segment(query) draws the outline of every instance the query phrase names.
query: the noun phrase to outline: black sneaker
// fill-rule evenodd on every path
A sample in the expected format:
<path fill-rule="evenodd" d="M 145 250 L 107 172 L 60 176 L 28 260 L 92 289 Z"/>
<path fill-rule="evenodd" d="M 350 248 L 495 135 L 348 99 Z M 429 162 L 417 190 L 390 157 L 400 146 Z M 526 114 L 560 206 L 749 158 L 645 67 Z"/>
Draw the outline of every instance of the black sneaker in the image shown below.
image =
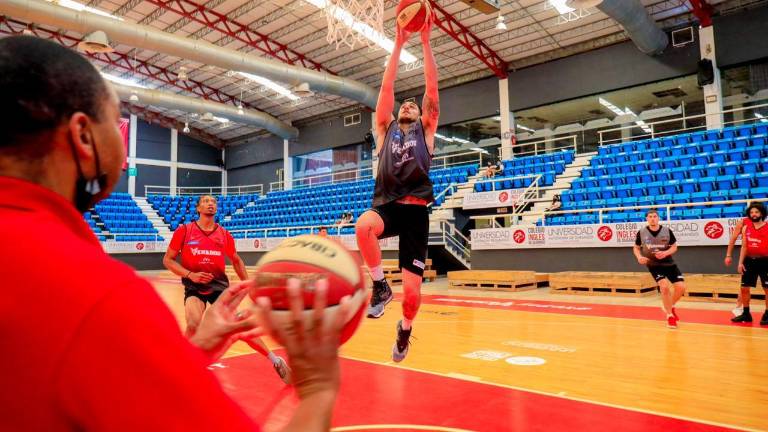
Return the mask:
<path fill-rule="evenodd" d="M 737 323 L 747 322 L 750 323 L 753 321 L 751 314 L 751 313 L 746 312 L 742 312 L 742 314 L 738 316 L 731 319 L 732 322 Z"/>
<path fill-rule="evenodd" d="M 766 310 L 762 316 L 760 323 L 761 326 L 765 326 L 768 325 L 768 310 Z"/>
<path fill-rule="evenodd" d="M 382 281 L 373 281 L 373 292 L 368 310 L 367 317 L 370 318 L 379 318 L 383 316 L 385 307 L 393 298 L 393 293 L 385 278 Z"/>
<path fill-rule="evenodd" d="M 410 337 L 412 329 L 406 330 L 402 329 L 402 320 L 399 320 L 397 326 L 397 340 L 393 346 L 392 353 L 392 357 L 393 361 L 397 362 L 401 362 L 407 355 L 410 343 Z"/>

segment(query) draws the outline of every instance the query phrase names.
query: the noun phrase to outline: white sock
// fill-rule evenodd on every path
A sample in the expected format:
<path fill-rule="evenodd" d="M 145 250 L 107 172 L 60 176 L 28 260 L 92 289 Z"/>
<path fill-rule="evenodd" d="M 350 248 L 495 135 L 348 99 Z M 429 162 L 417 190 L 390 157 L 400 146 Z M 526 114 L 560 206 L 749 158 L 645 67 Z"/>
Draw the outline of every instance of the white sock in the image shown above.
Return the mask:
<path fill-rule="evenodd" d="M 413 321 L 405 318 L 403 318 L 401 326 L 403 330 L 407 330 L 411 329 Z"/>
<path fill-rule="evenodd" d="M 383 269 L 381 265 L 379 265 L 374 267 L 370 268 L 370 274 L 373 280 L 376 281 L 380 281 L 384 279 L 385 277 L 383 271 Z"/>
<path fill-rule="evenodd" d="M 270 361 L 274 364 L 275 363 L 277 363 L 278 359 L 278 358 L 274 353 L 270 351 L 267 356 Z"/>

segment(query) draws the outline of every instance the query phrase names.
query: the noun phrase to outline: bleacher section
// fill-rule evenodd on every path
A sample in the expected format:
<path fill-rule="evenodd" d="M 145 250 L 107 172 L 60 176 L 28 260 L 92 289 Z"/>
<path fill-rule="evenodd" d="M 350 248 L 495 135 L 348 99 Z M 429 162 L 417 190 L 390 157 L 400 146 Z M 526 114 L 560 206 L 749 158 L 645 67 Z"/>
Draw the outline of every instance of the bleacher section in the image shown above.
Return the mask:
<path fill-rule="evenodd" d="M 162 237 L 156 235 L 157 231 L 128 193 L 113 193 L 107 198 L 98 203 L 92 211 L 96 212 L 110 234 L 110 236 L 104 238 L 118 241 L 163 241 Z"/>
<path fill-rule="evenodd" d="M 170 228 L 171 230 L 175 230 L 179 225 L 190 222 L 197 219 L 196 206 L 199 196 L 180 196 L 158 195 L 150 195 L 147 199 L 148 202 Z M 226 216 L 233 216 L 237 210 L 245 208 L 249 203 L 253 203 L 259 200 L 259 194 L 254 193 L 252 194 L 238 195 L 216 196 L 218 202 L 217 211 L 216 222 L 221 224 Z"/>
<path fill-rule="evenodd" d="M 95 235 L 96 235 L 100 241 L 106 241 L 106 236 L 102 234 L 102 229 L 98 225 L 95 219 L 93 214 L 89 211 L 84 213 L 84 217 L 89 226 Z"/>
<path fill-rule="evenodd" d="M 477 192 L 490 191 L 494 189 L 513 189 L 526 188 L 533 182 L 534 178 L 514 178 L 517 177 L 531 175 L 542 175 L 538 186 L 545 187 L 550 186 L 554 184 L 556 177 L 564 172 L 567 164 L 573 162 L 575 155 L 574 150 L 567 150 L 546 154 L 520 157 L 515 159 L 502 161 L 504 167 L 503 172 L 498 174 L 493 178 L 494 182 L 482 183 L 475 184 L 474 189 Z"/>
<path fill-rule="evenodd" d="M 374 185 L 374 179 L 361 180 L 296 189 L 288 191 L 271 192 L 251 206 L 246 206 L 243 212 L 234 214 L 230 220 L 222 222 L 223 226 L 231 231 L 246 230 L 254 230 L 248 232 L 248 237 L 281 237 L 298 235 L 311 232 L 310 228 L 291 228 L 334 224 L 346 212 L 352 212 L 355 219 L 370 208 Z M 477 174 L 477 165 L 461 165 L 463 166 L 431 170 L 430 176 L 434 184 L 435 195 L 440 194 L 451 183 L 462 183 L 468 181 L 468 177 Z M 354 234 L 354 227 L 350 226 L 342 228 L 341 234 Z M 232 233 L 235 238 L 244 238 L 247 234 L 243 231 Z M 449 191 L 436 201 L 436 205 L 440 205 L 445 198 L 450 195 Z"/>
<path fill-rule="evenodd" d="M 727 128 L 719 131 L 705 131 L 600 147 L 597 155 L 590 161 L 591 166 L 581 171 L 581 177 L 573 181 L 570 189 L 561 194 L 562 210 L 591 209 L 639 206 L 658 206 L 661 219 L 667 218 L 665 204 L 737 200 L 768 197 L 768 123 Z M 743 214 L 744 204 L 718 205 L 700 205 L 672 209 L 670 218 L 674 220 L 708 218 L 737 217 Z M 548 216 L 546 225 L 561 225 L 599 223 L 597 212 Z M 606 211 L 601 222 L 612 223 L 645 221 L 645 210 Z"/>

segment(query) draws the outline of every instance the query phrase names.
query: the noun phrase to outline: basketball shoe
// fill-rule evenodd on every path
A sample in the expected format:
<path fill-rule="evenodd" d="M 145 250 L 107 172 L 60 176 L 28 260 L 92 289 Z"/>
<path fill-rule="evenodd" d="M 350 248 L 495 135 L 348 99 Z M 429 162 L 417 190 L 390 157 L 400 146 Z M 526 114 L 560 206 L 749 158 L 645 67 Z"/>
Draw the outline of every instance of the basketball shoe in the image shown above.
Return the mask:
<path fill-rule="evenodd" d="M 373 281 L 373 292 L 367 314 L 367 318 L 380 318 L 384 313 L 385 306 L 393 300 L 393 293 L 385 278 L 382 281 Z"/>
<path fill-rule="evenodd" d="M 402 327 L 402 320 L 399 320 L 397 326 L 397 338 L 392 350 L 392 357 L 393 361 L 397 362 L 401 362 L 406 356 L 408 352 L 410 343 L 410 337 L 412 329 L 404 330 Z"/>

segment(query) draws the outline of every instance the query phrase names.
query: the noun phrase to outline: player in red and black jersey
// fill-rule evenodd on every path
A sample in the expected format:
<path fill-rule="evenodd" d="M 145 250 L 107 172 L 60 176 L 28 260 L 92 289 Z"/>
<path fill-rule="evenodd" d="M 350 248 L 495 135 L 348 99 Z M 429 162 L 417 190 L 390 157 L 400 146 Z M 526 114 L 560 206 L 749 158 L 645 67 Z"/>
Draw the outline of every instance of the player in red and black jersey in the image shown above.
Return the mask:
<path fill-rule="evenodd" d="M 766 217 L 766 208 L 762 203 L 754 202 L 749 205 L 747 212 L 750 221 L 745 221 L 742 231 L 742 237 L 743 241 L 741 246 L 738 270 L 742 274 L 741 287 L 741 297 L 743 304 L 743 310 L 742 314 L 732 319 L 733 322 L 752 322 L 752 317 L 750 311 L 750 290 L 756 287 L 758 277 L 760 277 L 763 289 L 766 294 L 766 309 L 760 322 L 761 325 L 768 325 L 768 225 L 765 221 Z"/>
<path fill-rule="evenodd" d="M 199 215 L 199 220 L 179 226 L 175 231 L 168 249 L 162 262 L 167 269 L 182 277 L 185 293 L 184 301 L 187 326 L 185 334 L 189 337 L 194 335 L 208 304 L 214 303 L 222 292 L 230 286 L 225 267 L 225 257 L 230 260 L 239 278 L 243 281 L 249 280 L 245 264 L 236 251 L 234 239 L 228 231 L 216 223 L 217 199 L 210 195 L 203 195 L 198 200 L 196 208 Z M 260 338 L 254 337 L 245 340 L 249 345 L 272 361 L 275 370 L 284 382 L 290 383 L 290 370 L 284 360 L 269 350 Z M 175 260 L 181 253 L 181 263 Z"/>

